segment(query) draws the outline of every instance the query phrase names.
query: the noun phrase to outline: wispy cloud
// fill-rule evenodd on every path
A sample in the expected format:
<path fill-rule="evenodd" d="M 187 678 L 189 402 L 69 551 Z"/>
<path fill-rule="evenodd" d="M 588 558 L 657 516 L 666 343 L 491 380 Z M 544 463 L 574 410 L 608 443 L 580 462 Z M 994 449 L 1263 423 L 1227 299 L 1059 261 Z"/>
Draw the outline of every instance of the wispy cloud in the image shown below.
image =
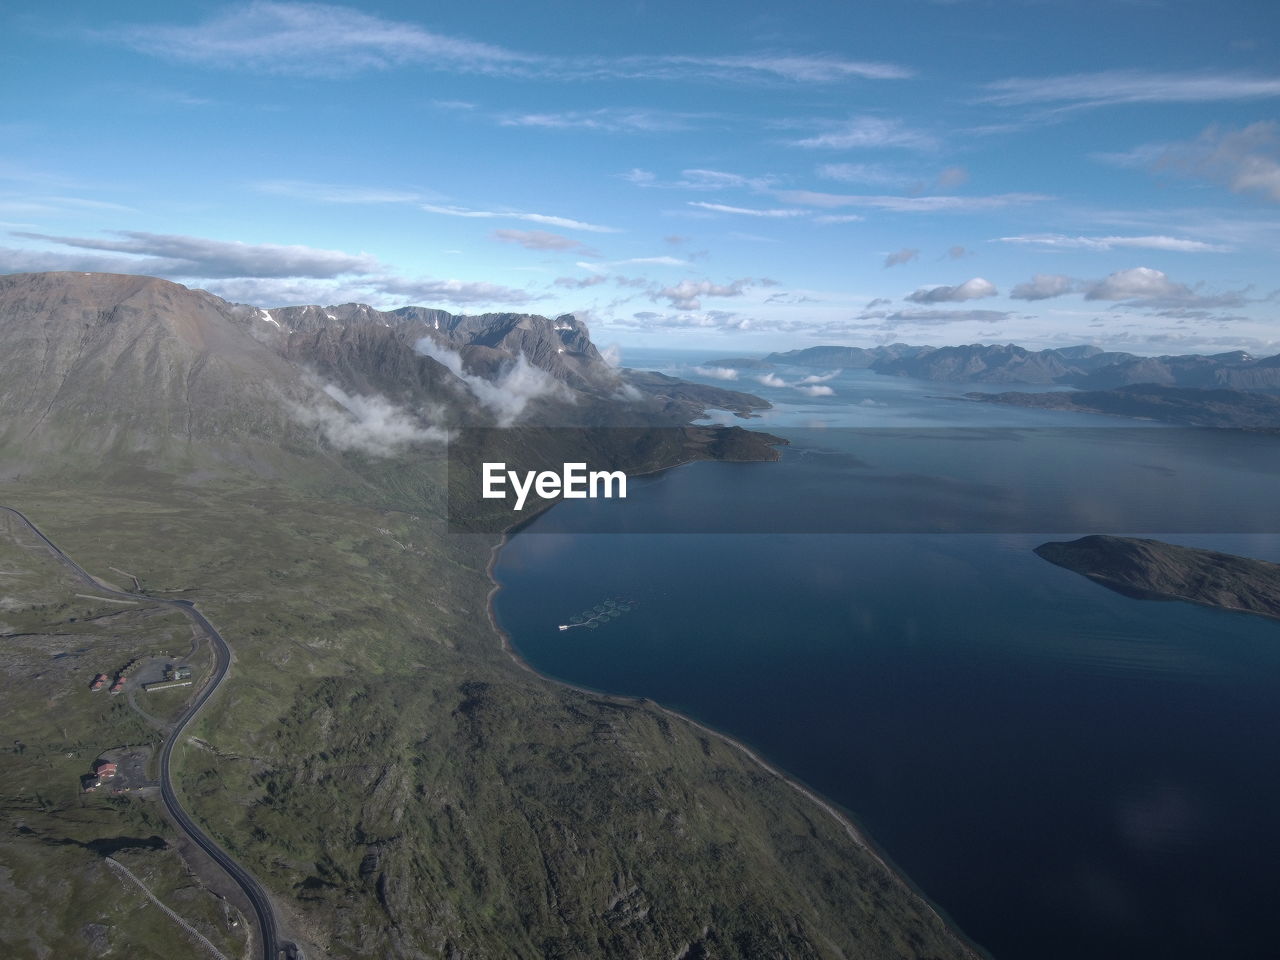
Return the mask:
<path fill-rule="evenodd" d="M 806 216 L 808 211 L 797 209 L 784 209 L 780 208 L 770 209 L 748 208 L 702 201 L 688 201 L 689 206 L 717 213 L 740 215 L 763 218 L 788 218 Z"/>
<path fill-rule="evenodd" d="M 492 232 L 491 237 L 501 242 L 514 243 L 527 249 L 545 251 L 559 251 L 579 249 L 583 246 L 582 242 L 562 235 L 538 230 L 525 231 L 508 229 L 499 229 Z"/>
<path fill-rule="evenodd" d="M 1129 70 L 1085 73 L 1039 78 L 1012 78 L 987 84 L 988 93 L 981 101 L 1000 105 L 1057 104 L 1080 108 L 1129 103 L 1196 103 L 1251 100 L 1280 97 L 1280 77 L 1241 73 L 1178 73 Z"/>
<path fill-rule="evenodd" d="M 807 138 L 791 141 L 792 146 L 817 149 L 906 148 L 920 150 L 931 150 L 937 146 L 936 138 L 929 134 L 907 127 L 901 120 L 871 116 L 857 116 L 832 126 L 824 131 Z"/>
<path fill-rule="evenodd" d="M 1021 193 L 975 196 L 940 195 L 936 196 L 850 195 L 799 190 L 775 191 L 774 196 L 783 202 L 828 208 L 853 206 L 909 213 L 960 213 L 980 211 L 1032 204 L 1049 199 L 1046 195 Z"/>
<path fill-rule="evenodd" d="M 501 116 L 498 121 L 501 126 L 557 130 L 588 130 L 621 133 L 638 133 L 665 132 L 690 129 L 696 115 L 646 109 L 600 108 L 594 110 L 511 114 Z"/>
<path fill-rule="evenodd" d="M 20 231 L 15 236 L 67 247 L 132 255 L 143 258 L 133 262 L 143 273 L 161 270 L 165 273 L 212 278 L 245 277 L 285 277 L 329 278 L 346 274 L 368 274 L 384 269 L 375 258 L 365 253 L 356 254 L 296 245 L 256 244 L 222 241 L 190 236 L 158 234 L 134 231 L 114 231 L 113 235 L 121 239 L 105 239 L 58 236 Z"/>
<path fill-rule="evenodd" d="M 473 219 L 513 219 L 566 229 L 600 233 L 618 233 L 620 229 L 590 223 L 570 218 L 511 209 L 483 210 L 442 203 L 442 196 L 431 191 L 413 190 L 334 184 L 295 180 L 271 180 L 256 182 L 253 187 L 261 192 L 324 203 L 349 204 L 404 204 L 413 206 L 425 212 Z"/>
<path fill-rule="evenodd" d="M 60 249 L 0 248 L 0 272 L 86 271 L 141 274 L 157 276 L 203 287 L 227 299 L 266 305 L 350 301 L 402 305 L 407 301 L 429 304 L 471 305 L 484 304 L 520 305 L 539 299 L 529 291 L 491 283 L 449 279 L 416 279 L 397 276 L 372 255 L 294 245 L 244 243 L 189 236 L 114 230 L 108 238 L 65 237 L 31 232 L 15 232 L 15 236 L 54 246 Z"/>
<path fill-rule="evenodd" d="M 296 180 L 267 180 L 253 184 L 254 189 L 264 193 L 324 203 L 355 204 L 398 204 L 419 203 L 440 199 L 439 196 L 427 191 L 413 191 L 351 185 L 330 184 Z"/>
<path fill-rule="evenodd" d="M 920 251 L 914 248 L 903 248 L 886 256 L 883 266 L 887 268 L 907 263 L 918 258 Z"/>
<path fill-rule="evenodd" d="M 1235 193 L 1254 193 L 1274 202 L 1280 202 L 1280 125 L 1273 121 L 1255 123 L 1237 131 L 1213 125 L 1192 142 L 1169 145 L 1154 163 L 1157 168 L 1166 168 L 1222 183 Z"/>
<path fill-rule="evenodd" d="M 541 58 L 487 44 L 428 31 L 410 22 L 388 20 L 348 7 L 310 3 L 249 2 L 225 8 L 193 26 L 140 25 L 119 29 L 114 35 L 138 50 L 162 57 L 213 66 L 313 76 L 336 76 L 413 64 L 468 73 L 511 74 L 540 67 Z"/>
<path fill-rule="evenodd" d="M 1105 251 L 1121 248 L 1151 249 L 1172 252 L 1229 252 L 1231 247 L 1183 238 L 1159 235 L 1137 236 L 1103 236 L 1099 237 L 1069 236 L 1058 234 L 1033 234 L 1029 235 L 997 238 L 997 242 L 1065 249 L 1081 249 Z"/>
<path fill-rule="evenodd" d="M 456 206 L 448 206 L 436 204 L 421 204 L 420 208 L 427 212 L 464 218 L 489 219 L 512 219 L 568 229 L 599 233 L 617 233 L 622 231 L 617 228 L 599 225 L 563 217 L 512 210 L 499 211 L 479 210 Z"/>
<path fill-rule="evenodd" d="M 140 24 L 114 30 L 106 35 L 152 55 L 215 67 L 318 77 L 338 77 L 411 65 L 456 73 L 559 80 L 606 78 L 749 83 L 830 84 L 853 80 L 896 80 L 914 75 L 910 69 L 899 65 L 833 56 L 759 52 L 717 56 L 665 55 L 617 57 L 586 54 L 566 57 L 531 53 L 431 31 L 411 22 L 385 18 L 348 7 L 326 4 L 255 1 L 226 8 L 191 26 Z"/>
<path fill-rule="evenodd" d="M 775 178 L 771 176 L 749 176 L 730 172 L 708 169 L 684 169 L 677 180 L 663 180 L 653 173 L 636 167 L 620 176 L 625 180 L 637 186 L 670 189 L 703 190 L 741 189 L 758 192 L 768 189 L 774 184 Z"/>
<path fill-rule="evenodd" d="M 913 178 L 898 171 L 891 170 L 876 164 L 854 163 L 832 163 L 819 165 L 816 172 L 820 178 L 842 182 L 886 186 L 903 185 L 911 182 Z"/>

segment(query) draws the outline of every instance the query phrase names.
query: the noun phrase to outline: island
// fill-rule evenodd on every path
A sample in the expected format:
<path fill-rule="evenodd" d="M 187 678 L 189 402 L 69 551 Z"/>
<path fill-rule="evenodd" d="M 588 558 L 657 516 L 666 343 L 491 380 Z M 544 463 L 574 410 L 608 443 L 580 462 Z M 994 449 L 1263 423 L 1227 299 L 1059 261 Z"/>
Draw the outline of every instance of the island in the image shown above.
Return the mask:
<path fill-rule="evenodd" d="M 1123 595 L 1140 599 L 1179 600 L 1220 609 L 1280 619 L 1280 564 L 1155 540 L 1114 536 L 1094 535 L 1067 542 L 1047 542 L 1035 548 L 1035 553 L 1050 562 L 1080 574 Z"/>

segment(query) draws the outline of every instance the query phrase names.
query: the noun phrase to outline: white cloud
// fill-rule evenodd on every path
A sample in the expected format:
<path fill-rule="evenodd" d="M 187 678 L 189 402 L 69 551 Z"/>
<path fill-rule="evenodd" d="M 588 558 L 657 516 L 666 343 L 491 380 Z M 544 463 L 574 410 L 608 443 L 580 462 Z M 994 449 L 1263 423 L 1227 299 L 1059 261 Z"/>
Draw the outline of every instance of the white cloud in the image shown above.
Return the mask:
<path fill-rule="evenodd" d="M 879 185 L 900 185 L 910 182 L 910 178 L 875 164 L 849 163 L 821 164 L 816 171 L 818 176 L 825 179 L 851 183 L 861 183 Z"/>
<path fill-rule="evenodd" d="M 1164 272 L 1152 268 L 1139 267 L 1111 273 L 1108 277 L 1089 286 L 1085 292 L 1085 300 L 1110 300 L 1114 301 L 1136 299 L 1190 299 L 1195 296 L 1186 285 L 1170 280 Z"/>
<path fill-rule="evenodd" d="M 509 427 L 518 421 L 533 400 L 544 397 L 555 397 L 567 401 L 573 398 L 564 385 L 539 368 L 531 366 L 522 354 L 494 382 L 465 372 L 460 354 L 424 336 L 414 347 L 417 351 L 438 361 L 463 381 L 473 396 L 494 415 L 498 426 Z"/>
<path fill-rule="evenodd" d="M 229 300 L 275 306 L 300 303 L 360 301 L 383 306 L 393 297 L 401 306 L 405 298 L 425 304 L 525 304 L 539 298 L 527 291 L 491 283 L 459 280 L 412 279 L 393 275 L 372 256 L 301 246 L 239 243 L 188 236 L 115 231 L 115 239 L 63 237 L 21 232 L 20 237 L 72 248 L 68 250 L 39 250 L 0 248 L 0 271 L 16 272 L 69 271 L 128 273 L 158 276 L 201 287 Z M 84 249 L 118 254 L 113 256 L 75 252 Z"/>
<path fill-rule="evenodd" d="M 835 394 L 835 390 L 828 386 L 817 385 L 811 386 L 804 386 L 798 385 L 793 388 L 809 397 L 832 396 Z"/>
<path fill-rule="evenodd" d="M 584 278 L 560 277 L 556 278 L 553 282 L 555 286 L 573 289 L 585 289 L 608 281 L 609 277 L 604 273 L 592 275 Z"/>
<path fill-rule="evenodd" d="M 786 382 L 775 374 L 771 372 L 756 377 L 757 382 L 765 386 L 776 388 L 780 388 L 788 386 Z"/>
<path fill-rule="evenodd" d="M 852 78 L 882 80 L 907 78 L 914 75 L 914 71 L 897 65 L 875 62 L 849 60 L 827 56 L 751 56 L 696 57 L 676 56 L 657 58 L 654 63 L 672 67 L 689 69 L 696 74 L 715 79 L 751 79 L 763 76 L 796 83 L 829 83 Z M 628 64 L 624 58 L 623 69 Z"/>
<path fill-rule="evenodd" d="M 668 300 L 674 309 L 685 311 L 695 311 L 701 308 L 700 297 L 732 297 L 739 296 L 755 282 L 747 277 L 727 284 L 717 284 L 707 280 L 697 281 L 686 279 L 677 284 L 660 289 L 656 292 L 655 297 Z"/>
<path fill-rule="evenodd" d="M 111 231 L 118 240 L 56 236 L 27 232 L 14 233 L 20 237 L 68 247 L 126 254 L 143 258 L 132 262 L 136 272 L 158 272 L 210 278 L 245 277 L 297 277 L 326 278 L 355 273 L 366 274 L 382 269 L 377 260 L 369 254 L 356 254 L 297 245 L 253 244 L 180 235 L 156 234 L 137 231 Z"/>
<path fill-rule="evenodd" d="M 998 238 L 999 242 L 1060 248 L 1071 248 L 1104 251 L 1120 248 L 1152 249 L 1173 252 L 1229 252 L 1230 247 L 1196 240 L 1160 235 L 1136 236 L 1105 236 L 1099 237 L 1069 236 L 1058 234 L 1034 234 L 1030 235 Z"/>
<path fill-rule="evenodd" d="M 384 277 L 374 279 L 373 286 L 382 294 L 406 297 L 415 302 L 424 303 L 447 303 L 459 305 L 478 304 L 502 304 L 515 305 L 526 304 L 538 298 L 527 291 L 486 282 L 463 281 L 458 279 L 438 280 L 412 280 L 400 278 Z"/>
<path fill-rule="evenodd" d="M 958 302 L 995 296 L 997 288 L 985 279 L 977 277 L 955 286 L 937 286 L 929 288 L 920 288 L 906 298 L 910 302 L 923 303 Z"/>
<path fill-rule="evenodd" d="M 1207 129 L 1193 142 L 1168 146 L 1155 165 L 1159 168 L 1171 168 L 1224 184 L 1235 193 L 1256 193 L 1273 202 L 1280 202 L 1280 125 L 1273 121 L 1255 123 L 1239 130 L 1229 130 L 1214 126 Z"/>
<path fill-rule="evenodd" d="M 694 207 L 714 212 L 766 218 L 789 218 L 807 215 L 806 211 L 797 209 L 768 209 L 746 208 L 702 201 L 687 201 L 688 205 Z"/>
<path fill-rule="evenodd" d="M 938 144 L 932 136 L 907 127 L 900 120 L 869 116 L 850 117 L 850 119 L 812 137 L 792 141 L 792 145 L 805 148 L 832 149 L 854 149 L 888 147 L 897 147 L 915 149 L 933 149 Z"/>
<path fill-rule="evenodd" d="M 1075 291 L 1079 286 L 1076 280 L 1066 276 L 1054 274 L 1036 274 L 1031 280 L 1016 285 L 1009 294 L 1010 298 L 1029 301 L 1034 301 L 1054 298 Z"/>
<path fill-rule="evenodd" d="M 680 179 L 669 181 L 659 180 L 654 173 L 638 168 L 634 168 L 620 177 L 638 186 L 671 189 L 703 190 L 744 189 L 758 192 L 766 189 L 774 183 L 775 178 L 771 176 L 748 176 L 731 172 L 708 169 L 694 168 L 682 170 Z"/>
<path fill-rule="evenodd" d="M 1045 195 L 1018 193 L 966 197 L 949 195 L 929 196 L 858 195 L 833 194 L 811 191 L 776 191 L 774 195 L 784 202 L 829 208 L 856 206 L 911 213 L 970 212 L 1030 204 L 1048 199 Z"/>
<path fill-rule="evenodd" d="M 988 84 L 989 95 L 983 101 L 1004 105 L 1020 105 L 1040 103 L 1060 103 L 1078 107 L 1091 107 L 1127 103 L 1198 103 L 1249 100 L 1280 97 L 1280 78 L 1240 73 L 1162 73 L 1131 70 L 1118 70 L 1040 78 L 1012 78 Z"/>
<path fill-rule="evenodd" d="M 472 73 L 508 73 L 536 63 L 536 58 L 490 45 L 429 32 L 411 23 L 387 20 L 346 7 L 307 3 L 252 2 L 225 8 L 194 27 L 182 27 L 153 24 L 120 30 L 118 35 L 137 49 L 163 57 L 217 66 L 254 69 L 271 73 L 292 73 L 316 76 L 335 76 L 414 63 Z"/>
<path fill-rule="evenodd" d="M 525 231 L 508 229 L 497 229 L 491 234 L 492 238 L 503 242 L 514 243 L 531 250 L 568 250 L 583 247 L 581 242 L 565 236 L 544 231 L 536 230 Z"/>
<path fill-rule="evenodd" d="M 739 371 L 733 368 L 716 366 L 697 366 L 693 368 L 693 372 L 701 376 L 726 381 L 730 381 L 737 380 L 739 376 Z"/>
<path fill-rule="evenodd" d="M 840 371 L 836 370 L 823 374 L 813 374 L 806 376 L 799 381 L 799 385 L 819 384 L 827 382 L 833 379 L 839 375 Z"/>
<path fill-rule="evenodd" d="M 315 3 L 289 3 L 258 1 L 229 6 L 192 26 L 147 24 L 119 29 L 111 35 L 144 52 L 171 59 L 231 69 L 332 78 L 411 65 L 445 71 L 496 76 L 569 80 L 613 78 L 826 84 L 855 79 L 890 80 L 912 76 L 910 69 L 891 64 L 815 55 L 746 54 L 713 56 L 673 55 L 619 57 L 588 55 L 561 57 L 532 54 L 429 31 L 413 23 L 380 17 L 347 7 Z"/>
<path fill-rule="evenodd" d="M 429 193 L 352 185 L 345 185 L 293 180 L 268 180 L 252 184 L 259 192 L 327 203 L 376 204 L 389 203 L 398 204 L 422 202 L 433 198 Z"/>
<path fill-rule="evenodd" d="M 415 443 L 444 443 L 448 433 L 439 427 L 422 425 L 411 413 L 393 404 L 385 396 L 348 394 L 335 384 L 326 384 L 321 389 L 343 409 L 319 405 L 308 407 L 298 404 L 291 404 L 291 414 L 300 422 L 318 428 L 329 443 L 340 449 L 357 451 L 378 456 L 392 456 L 406 446 Z"/>
<path fill-rule="evenodd" d="M 569 229 L 601 233 L 616 233 L 621 231 L 616 228 L 598 225 L 563 217 L 509 210 L 503 211 L 476 210 L 463 207 L 432 204 L 421 204 L 420 208 L 427 212 L 466 218 L 489 219 L 512 219 Z"/>
<path fill-rule="evenodd" d="M 501 126 L 564 130 L 586 130 L 627 133 L 662 132 L 689 129 L 694 115 L 644 109 L 600 108 L 593 110 L 514 114 L 506 115 L 498 119 Z"/>

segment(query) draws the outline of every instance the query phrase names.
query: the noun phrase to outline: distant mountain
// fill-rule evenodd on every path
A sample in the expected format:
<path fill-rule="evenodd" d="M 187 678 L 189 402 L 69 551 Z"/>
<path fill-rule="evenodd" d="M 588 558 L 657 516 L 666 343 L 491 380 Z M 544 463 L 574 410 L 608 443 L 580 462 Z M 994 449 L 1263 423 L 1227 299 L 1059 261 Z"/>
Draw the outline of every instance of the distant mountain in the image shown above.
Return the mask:
<path fill-rule="evenodd" d="M 764 358 L 766 362 L 816 367 L 854 369 L 874 368 L 879 364 L 926 354 L 937 349 L 929 346 L 910 346 L 903 343 L 871 348 L 832 346 L 819 346 L 779 353 L 771 353 Z"/>
<path fill-rule="evenodd" d="M 1109 414 L 1187 425 L 1255 429 L 1280 429 L 1280 397 L 1264 393 L 1233 390 L 1171 387 L 1154 384 L 1137 384 L 1104 391 L 1029 393 L 1019 392 L 997 393 L 969 393 L 967 398 L 975 401 L 1033 408 Z"/>
<path fill-rule="evenodd" d="M 1168 386 L 1280 392 L 1280 355 L 1258 360 L 1241 350 L 1208 356 L 1196 355 L 1144 357 L 1122 352 L 1104 352 L 1091 344 L 1034 351 L 1012 344 L 971 344 L 937 348 L 897 344 L 872 348 L 824 346 L 767 355 L 765 361 L 825 368 L 870 369 L 883 374 L 935 381 L 1069 385 L 1087 389 L 1104 389 L 1139 383 L 1155 383 Z"/>

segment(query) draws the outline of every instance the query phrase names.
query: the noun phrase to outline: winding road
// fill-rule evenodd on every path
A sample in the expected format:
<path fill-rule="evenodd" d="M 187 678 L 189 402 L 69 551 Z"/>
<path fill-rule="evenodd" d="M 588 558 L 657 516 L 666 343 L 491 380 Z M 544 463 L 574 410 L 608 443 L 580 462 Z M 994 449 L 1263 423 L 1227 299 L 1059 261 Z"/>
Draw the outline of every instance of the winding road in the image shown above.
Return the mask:
<path fill-rule="evenodd" d="M 297 946 L 279 939 L 274 909 L 269 897 L 260 883 L 198 826 L 181 806 L 174 788 L 171 772 L 172 751 L 185 730 L 225 679 L 231 660 L 230 648 L 220 634 L 191 601 L 153 597 L 139 592 L 128 592 L 106 587 L 68 556 L 22 513 L 11 507 L 0 505 L 0 510 L 18 519 L 79 579 L 96 590 L 118 597 L 143 600 L 176 608 L 191 620 L 209 638 L 215 657 L 214 672 L 176 721 L 163 743 L 159 753 L 161 794 L 165 807 L 173 821 L 191 840 L 217 862 L 242 890 L 253 907 L 260 933 L 263 960 L 279 960 L 282 950 L 289 957 L 297 956 Z"/>

